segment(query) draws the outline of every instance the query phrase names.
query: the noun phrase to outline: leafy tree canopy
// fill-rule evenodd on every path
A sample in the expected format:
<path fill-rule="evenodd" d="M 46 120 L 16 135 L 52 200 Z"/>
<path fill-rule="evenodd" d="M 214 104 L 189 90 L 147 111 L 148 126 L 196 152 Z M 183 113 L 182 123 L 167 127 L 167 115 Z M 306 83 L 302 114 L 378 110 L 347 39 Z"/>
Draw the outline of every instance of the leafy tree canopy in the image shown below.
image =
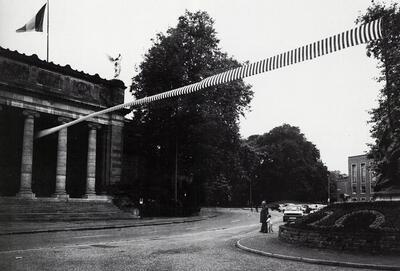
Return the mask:
<path fill-rule="evenodd" d="M 193 176 L 193 183 L 200 187 L 201 198 L 208 203 L 225 203 L 231 200 L 233 183 L 238 182 L 240 166 L 239 148 L 240 144 L 238 122 L 239 116 L 244 114 L 248 108 L 253 94 L 249 86 L 239 80 L 228 84 L 212 87 L 198 93 L 162 101 L 140 108 L 134 112 L 135 118 L 140 121 L 145 141 L 148 176 L 147 184 L 159 187 L 164 184 L 165 190 L 171 189 L 175 172 L 177 165 L 177 174 L 183 176 Z M 200 81 L 203 78 L 239 66 L 239 63 L 220 49 L 213 19 L 205 12 L 199 11 L 194 13 L 187 11 L 179 18 L 176 27 L 169 28 L 165 34 L 161 33 L 157 34 L 149 51 L 145 54 L 143 62 L 139 66 L 139 72 L 133 79 L 131 91 L 136 98 L 141 98 Z"/>
<path fill-rule="evenodd" d="M 377 81 L 385 83 L 380 92 L 378 107 L 371 111 L 371 122 L 373 125 L 371 132 L 375 142 L 371 146 L 369 155 L 375 160 L 374 169 L 378 175 L 378 181 L 375 190 L 382 190 L 391 189 L 394 187 L 400 187 L 400 12 L 398 4 L 394 3 L 387 5 L 372 0 L 372 6 L 367 10 L 366 14 L 359 17 L 357 21 L 365 23 L 382 17 L 383 39 L 372 41 L 367 45 L 367 55 L 375 58 L 380 61 L 379 67 L 381 74 Z"/>
<path fill-rule="evenodd" d="M 258 169 L 256 170 L 255 189 L 258 193 L 258 201 L 265 199 L 269 201 L 288 200 L 311 201 L 325 201 L 327 197 L 328 173 L 327 169 L 320 160 L 320 154 L 316 146 L 307 140 L 298 127 L 285 124 L 271 130 L 271 131 L 262 135 L 255 135 L 248 138 L 247 143 L 255 148 L 260 158 Z"/>

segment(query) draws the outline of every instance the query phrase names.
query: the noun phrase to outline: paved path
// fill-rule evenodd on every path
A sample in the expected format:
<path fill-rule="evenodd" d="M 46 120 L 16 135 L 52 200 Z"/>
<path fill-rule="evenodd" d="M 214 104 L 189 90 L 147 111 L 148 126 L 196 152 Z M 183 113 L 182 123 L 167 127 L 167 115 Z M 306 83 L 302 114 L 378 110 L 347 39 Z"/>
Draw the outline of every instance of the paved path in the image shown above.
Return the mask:
<path fill-rule="evenodd" d="M 0 270 L 52 270 L 160 270 L 250 270 L 317 271 L 359 270 L 361 269 L 339 266 L 325 266 L 313 263 L 298 262 L 291 260 L 264 256 L 244 251 L 234 246 L 238 242 L 249 247 L 253 246 L 260 250 L 274 247 L 279 253 L 303 255 L 308 252 L 319 257 L 327 252 L 307 250 L 303 248 L 280 244 L 275 235 L 258 233 L 260 227 L 258 213 L 240 209 L 218 209 L 218 216 L 210 217 L 189 223 L 179 223 L 151 225 L 131 227 L 111 228 L 48 232 L 44 232 L 32 234 L 5 234 L 0 236 Z M 275 222 L 281 221 L 281 214 L 273 213 Z M 336 255 L 336 259 L 342 259 L 349 254 L 332 253 Z M 385 259 L 374 256 L 372 260 L 379 264 Z"/>
<path fill-rule="evenodd" d="M 59 221 L 55 222 L 39 221 L 30 222 L 28 221 L 24 221 L 0 222 L 0 235 L 21 234 L 49 232 L 71 231 L 90 230 L 103 229 L 122 228 L 161 225 L 168 224 L 175 224 L 199 221 L 217 216 L 219 212 L 214 208 L 204 208 L 198 216 L 171 218 L 152 218 L 124 220 L 103 220 L 81 221 Z"/>
<path fill-rule="evenodd" d="M 246 252 L 234 246 L 237 240 L 252 236 L 258 233 L 260 227 L 258 213 L 252 213 L 247 210 L 225 209 L 216 217 L 195 222 L 141 227 L 77 231 L 43 232 L 44 233 L 4 235 L 0 236 L 0 270 L 38 270 L 42 271 L 73 270 L 91 271 L 96 270 L 218 270 L 268 270 L 299 271 L 303 270 L 312 271 L 322 270 L 327 271 L 352 270 L 356 269 L 310 264 L 260 256 L 255 254 Z"/>

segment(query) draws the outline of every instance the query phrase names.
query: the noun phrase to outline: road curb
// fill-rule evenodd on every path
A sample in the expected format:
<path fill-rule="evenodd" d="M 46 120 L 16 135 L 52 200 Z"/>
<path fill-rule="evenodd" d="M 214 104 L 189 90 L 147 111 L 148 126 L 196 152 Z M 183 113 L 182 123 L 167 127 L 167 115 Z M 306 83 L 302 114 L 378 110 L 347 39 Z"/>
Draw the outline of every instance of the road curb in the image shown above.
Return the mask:
<path fill-rule="evenodd" d="M 173 224 L 178 224 L 196 222 L 216 217 L 219 215 L 218 214 L 211 215 L 203 217 L 174 221 L 159 221 L 152 223 L 151 222 L 131 224 L 114 225 L 100 226 L 96 226 L 76 227 L 57 229 L 35 229 L 22 231 L 8 232 L 0 232 L 0 236 L 7 235 L 29 234 L 42 233 L 54 232 L 75 231 L 95 230 L 110 229 L 129 228 L 140 227 L 153 226 Z"/>
<path fill-rule="evenodd" d="M 400 266 L 384 265 L 365 264 L 361 263 L 349 262 L 342 262 L 326 260 L 318 259 L 303 257 L 291 256 L 280 254 L 267 252 L 251 248 L 244 246 L 239 242 L 243 239 L 236 241 L 236 247 L 245 251 L 253 253 L 264 256 L 281 259 L 308 263 L 322 265 L 335 266 L 344 267 L 365 268 L 369 269 L 388 270 L 400 270 Z"/>

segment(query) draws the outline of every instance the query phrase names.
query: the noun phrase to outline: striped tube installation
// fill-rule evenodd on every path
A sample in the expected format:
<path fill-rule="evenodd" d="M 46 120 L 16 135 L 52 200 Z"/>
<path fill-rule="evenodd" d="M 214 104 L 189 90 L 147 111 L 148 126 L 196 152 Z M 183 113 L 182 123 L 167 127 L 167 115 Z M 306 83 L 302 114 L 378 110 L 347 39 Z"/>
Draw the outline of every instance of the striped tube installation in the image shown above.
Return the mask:
<path fill-rule="evenodd" d="M 36 138 L 40 138 L 96 116 L 108 113 L 125 108 L 129 108 L 150 103 L 156 101 L 168 98 L 189 94 L 209 87 L 218 85 L 241 79 L 280 68 L 309 60 L 347 48 L 382 38 L 382 19 L 378 19 L 341 33 L 282 53 L 271 57 L 214 75 L 206 78 L 199 82 L 161 93 L 111 107 L 79 118 L 70 122 L 58 126 L 43 130 L 37 133 Z"/>

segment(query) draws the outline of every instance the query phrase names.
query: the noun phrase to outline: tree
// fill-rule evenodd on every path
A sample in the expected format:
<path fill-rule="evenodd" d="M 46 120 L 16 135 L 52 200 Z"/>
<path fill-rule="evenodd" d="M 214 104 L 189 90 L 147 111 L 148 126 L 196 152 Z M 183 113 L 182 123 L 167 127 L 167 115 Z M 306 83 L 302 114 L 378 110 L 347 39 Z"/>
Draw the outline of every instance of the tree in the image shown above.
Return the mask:
<path fill-rule="evenodd" d="M 173 183 L 177 176 L 192 176 L 193 184 L 200 189 L 200 198 L 207 203 L 212 204 L 218 203 L 225 204 L 231 200 L 232 193 L 231 186 L 238 177 L 237 170 L 240 163 L 239 154 L 240 141 L 238 123 L 239 115 L 243 115 L 248 108 L 253 94 L 249 86 L 239 80 L 231 83 L 210 88 L 201 92 L 181 97 L 166 100 L 151 104 L 134 111 L 135 118 L 140 120 L 144 133 L 147 163 L 147 184 L 156 187 L 164 186 L 164 190 L 168 190 L 168 198 L 173 194 Z M 199 11 L 194 13 L 186 11 L 184 15 L 179 17 L 177 26 L 167 30 L 166 34 L 159 33 L 153 41 L 152 47 L 148 51 L 139 67 L 139 72 L 133 79 L 131 91 L 136 98 L 141 98 L 200 81 L 203 78 L 239 66 L 238 62 L 221 51 L 212 20 L 206 12 Z"/>
<path fill-rule="evenodd" d="M 344 178 L 345 178 L 343 174 L 340 173 L 340 171 L 330 171 L 329 174 L 329 186 L 328 195 L 331 203 L 334 202 L 338 201 L 338 194 L 337 185 L 338 181 Z"/>
<path fill-rule="evenodd" d="M 371 123 L 373 123 L 371 134 L 375 141 L 370 147 L 369 157 L 374 159 L 373 169 L 377 174 L 377 183 L 375 187 L 375 191 L 390 189 L 394 186 L 400 188 L 400 84 L 400 11 L 398 5 L 394 3 L 388 6 L 372 1 L 372 6 L 367 10 L 366 14 L 359 17 L 357 22 L 361 22 L 366 23 L 382 17 L 383 39 L 372 41 L 367 45 L 367 56 L 372 56 L 380 61 L 379 67 L 381 71 L 381 75 L 378 79 L 379 83 L 383 81 L 384 85 L 380 92 L 378 103 L 378 107 L 371 111 Z"/>
<path fill-rule="evenodd" d="M 254 145 L 249 143 L 248 140 L 241 140 L 240 151 L 239 149 L 240 165 L 240 178 L 238 182 L 234 183 L 232 188 L 233 192 L 234 202 L 241 206 L 247 205 L 252 206 L 255 204 L 259 203 L 256 197 L 256 201 L 254 197 L 254 187 L 256 187 L 257 171 L 258 167 L 260 163 L 260 155 Z"/>
<path fill-rule="evenodd" d="M 319 151 L 314 144 L 306 140 L 305 136 L 301 133 L 299 128 L 285 124 L 271 130 L 271 131 L 260 136 L 256 135 L 250 137 L 246 142 L 256 148 L 260 158 L 260 162 L 257 171 L 255 183 L 258 194 L 255 198 L 259 201 L 265 199 L 269 201 L 287 200 L 310 201 L 326 201 L 327 197 L 328 175 L 327 169 L 320 160 L 320 155 Z"/>

